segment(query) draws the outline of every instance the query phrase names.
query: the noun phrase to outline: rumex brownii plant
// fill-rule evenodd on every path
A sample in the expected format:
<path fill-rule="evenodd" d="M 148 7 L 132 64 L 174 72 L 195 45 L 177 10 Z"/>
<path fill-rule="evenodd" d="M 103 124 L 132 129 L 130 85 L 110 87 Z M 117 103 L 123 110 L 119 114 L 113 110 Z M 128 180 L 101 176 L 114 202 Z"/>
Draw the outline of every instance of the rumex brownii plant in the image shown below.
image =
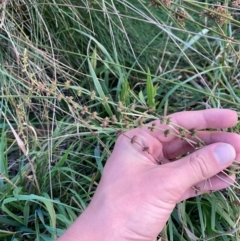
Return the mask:
<path fill-rule="evenodd" d="M 238 1 L 217 2 L 167 1 L 74 1 L 8 1 L 0 2 L 0 40 L 1 51 L 0 112 L 1 150 L 0 177 L 1 209 L 0 240 L 55 240 L 87 206 L 98 184 L 104 164 L 110 154 L 116 139 L 119 135 L 125 135 L 129 140 L 129 145 L 139 145 L 138 136 L 128 136 L 127 131 L 133 128 L 146 128 L 149 132 L 162 131 L 167 139 L 170 135 L 187 142 L 195 148 L 200 148 L 206 144 L 198 137 L 198 130 L 188 130 L 176 125 L 167 117 L 167 113 L 185 110 L 195 110 L 209 108 L 229 108 L 239 111 L 239 40 Z M 237 240 L 239 233 L 239 195 L 238 178 L 236 184 L 227 190 L 202 195 L 178 205 L 161 236 L 164 240 L 197 240 L 192 234 L 204 240 Z M 147 155 L 152 155 L 147 145 L 141 145 L 142 151 Z M 238 173 L 238 163 L 225 171 Z M 228 130 L 239 133 L 239 126 Z M 196 193 L 201 192 L 201 187 L 193 187 Z M 160 166 L 165 164 L 153 157 Z"/>

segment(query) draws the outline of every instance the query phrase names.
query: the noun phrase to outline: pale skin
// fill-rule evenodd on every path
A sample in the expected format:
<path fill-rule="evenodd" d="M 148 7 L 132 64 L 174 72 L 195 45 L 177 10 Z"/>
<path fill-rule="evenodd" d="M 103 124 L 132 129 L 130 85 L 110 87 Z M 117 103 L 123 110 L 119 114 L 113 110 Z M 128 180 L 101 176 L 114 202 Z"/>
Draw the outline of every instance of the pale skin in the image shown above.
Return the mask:
<path fill-rule="evenodd" d="M 166 136 L 157 128 L 167 128 L 159 121 L 155 121 L 155 130 L 151 131 L 148 127 L 135 128 L 119 136 L 115 145 L 114 149 L 105 166 L 101 180 L 95 194 L 87 208 L 67 231 L 57 241 L 98 241 L 102 240 L 127 241 L 153 241 L 164 227 L 176 204 L 191 197 L 204 193 L 223 189 L 231 185 L 235 179 L 235 175 L 227 176 L 220 172 L 230 166 L 234 160 L 240 160 L 240 135 L 219 131 L 201 131 L 202 129 L 213 128 L 218 129 L 232 127 L 237 123 L 237 115 L 235 111 L 219 109 L 210 109 L 201 111 L 181 112 L 170 115 L 171 122 L 189 130 L 194 129 L 198 130 L 197 136 L 205 142 L 206 146 L 196 150 L 187 142 L 171 135 Z M 191 153 L 173 162 L 173 159 L 185 153 Z M 221 157 L 219 162 L 217 158 L 217 152 Z M 198 187 L 199 191 L 195 190 L 194 186 Z M 159 166 L 160 159 L 163 164 Z M 135 141 L 130 141 L 133 136 Z"/>

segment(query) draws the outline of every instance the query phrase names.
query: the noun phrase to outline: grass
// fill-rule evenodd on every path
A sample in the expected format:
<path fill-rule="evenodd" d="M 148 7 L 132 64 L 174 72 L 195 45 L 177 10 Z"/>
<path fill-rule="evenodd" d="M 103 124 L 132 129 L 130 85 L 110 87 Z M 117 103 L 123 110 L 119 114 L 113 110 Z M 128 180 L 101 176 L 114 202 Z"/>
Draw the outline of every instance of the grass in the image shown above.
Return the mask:
<path fill-rule="evenodd" d="M 152 6 L 146 1 L 110 1 L 65 0 L 51 1 L 10 1 L 2 0 L 0 12 L 0 79 L 0 129 L 1 133 L 0 146 L 0 240 L 53 240 L 65 230 L 87 206 L 96 188 L 102 172 L 104 164 L 110 154 L 119 130 L 125 130 L 138 126 L 140 117 L 142 124 L 170 113 L 185 110 L 196 110 L 210 108 L 229 108 L 239 113 L 239 45 L 239 1 L 221 1 L 221 6 L 212 1 L 176 1 L 172 2 L 166 1 L 152 1 Z M 166 240 L 239 240 L 239 189 L 237 184 L 225 191 L 205 195 L 187 201 L 178 205 L 161 235 Z M 239 133 L 239 125 L 229 131 Z"/>

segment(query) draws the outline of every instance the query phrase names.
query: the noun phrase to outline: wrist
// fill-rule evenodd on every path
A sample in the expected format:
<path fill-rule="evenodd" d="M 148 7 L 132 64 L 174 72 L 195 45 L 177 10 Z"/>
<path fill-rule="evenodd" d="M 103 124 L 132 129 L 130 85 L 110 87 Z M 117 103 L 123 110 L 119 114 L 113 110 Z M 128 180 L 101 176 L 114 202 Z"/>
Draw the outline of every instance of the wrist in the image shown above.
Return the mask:
<path fill-rule="evenodd" d="M 75 241 L 79 240 L 84 241 L 90 241 L 94 240 L 99 241 L 106 241 L 104 240 L 112 241 L 129 240 L 124 238 L 122 233 L 124 229 L 121 220 L 120 215 L 112 211 L 112 209 L 104 204 L 104 201 L 100 203 L 95 202 L 93 199 L 92 201 L 85 211 L 80 215 L 76 221 L 72 224 L 58 241 Z"/>

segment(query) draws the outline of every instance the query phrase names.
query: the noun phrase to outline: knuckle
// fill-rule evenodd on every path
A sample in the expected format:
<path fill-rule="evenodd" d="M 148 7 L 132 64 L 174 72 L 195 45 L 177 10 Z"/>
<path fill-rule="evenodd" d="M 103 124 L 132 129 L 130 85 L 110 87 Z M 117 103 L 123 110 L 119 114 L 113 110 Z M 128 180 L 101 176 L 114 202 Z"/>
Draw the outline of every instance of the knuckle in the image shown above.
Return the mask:
<path fill-rule="evenodd" d="M 200 179 L 204 179 L 208 178 L 209 171 L 209 167 L 207 162 L 207 158 L 197 153 L 193 153 L 195 154 L 192 154 L 189 160 L 189 163 L 191 168 L 196 176 Z"/>

